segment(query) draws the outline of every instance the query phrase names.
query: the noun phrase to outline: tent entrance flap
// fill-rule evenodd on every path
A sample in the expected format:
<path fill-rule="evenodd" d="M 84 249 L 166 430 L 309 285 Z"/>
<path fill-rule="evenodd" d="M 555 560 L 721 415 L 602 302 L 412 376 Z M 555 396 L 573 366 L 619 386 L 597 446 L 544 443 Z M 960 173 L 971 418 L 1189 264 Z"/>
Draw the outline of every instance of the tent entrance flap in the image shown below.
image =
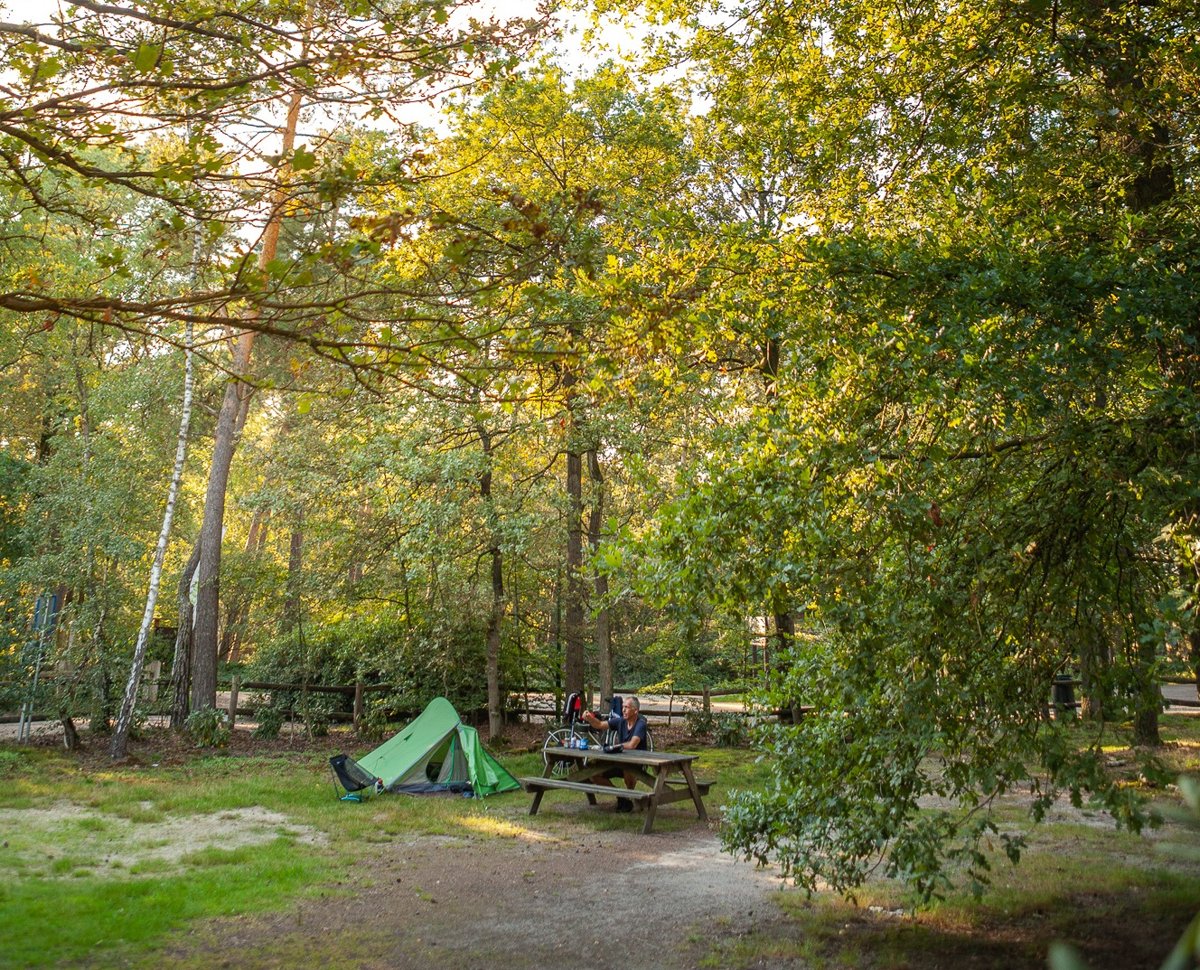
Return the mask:
<path fill-rule="evenodd" d="M 458 741 L 458 731 L 453 731 L 443 742 L 433 749 L 422 759 L 416 761 L 402 777 L 387 786 L 391 791 L 412 790 L 426 790 L 429 785 L 450 785 L 456 782 L 466 784 L 469 776 L 465 759 L 462 755 L 462 749 Z"/>
<path fill-rule="evenodd" d="M 520 788 L 519 783 L 483 747 L 474 728 L 462 723 L 452 704 L 443 697 L 434 699 L 418 717 L 396 735 L 358 761 L 362 768 L 380 778 L 388 791 L 414 792 L 472 790 L 477 797 Z"/>

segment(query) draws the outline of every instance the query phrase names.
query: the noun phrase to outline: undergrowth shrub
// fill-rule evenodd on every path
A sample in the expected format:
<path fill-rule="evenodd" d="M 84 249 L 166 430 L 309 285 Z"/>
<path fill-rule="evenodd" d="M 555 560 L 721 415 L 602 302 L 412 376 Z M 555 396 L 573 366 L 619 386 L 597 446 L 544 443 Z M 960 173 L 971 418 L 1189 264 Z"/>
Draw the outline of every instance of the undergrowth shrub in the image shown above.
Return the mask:
<path fill-rule="evenodd" d="M 284 711 L 280 708 L 273 705 L 258 709 L 256 713 L 257 725 L 253 732 L 253 736 L 261 739 L 272 740 L 278 737 L 284 722 Z"/>
<path fill-rule="evenodd" d="M 185 721 L 185 729 L 200 748 L 210 747 L 215 748 L 225 747 L 229 742 L 230 732 L 227 726 L 225 712 L 212 707 L 205 707 L 192 712 Z"/>
<path fill-rule="evenodd" d="M 743 746 L 747 741 L 747 732 L 745 718 L 735 713 L 729 712 L 724 712 L 716 714 L 713 734 L 718 747 L 736 747 Z"/>
<path fill-rule="evenodd" d="M 706 739 L 711 737 L 715 734 L 717 726 L 717 718 L 711 709 L 705 710 L 701 702 L 693 699 L 686 702 L 684 720 L 688 731 L 691 736 L 698 739 Z"/>

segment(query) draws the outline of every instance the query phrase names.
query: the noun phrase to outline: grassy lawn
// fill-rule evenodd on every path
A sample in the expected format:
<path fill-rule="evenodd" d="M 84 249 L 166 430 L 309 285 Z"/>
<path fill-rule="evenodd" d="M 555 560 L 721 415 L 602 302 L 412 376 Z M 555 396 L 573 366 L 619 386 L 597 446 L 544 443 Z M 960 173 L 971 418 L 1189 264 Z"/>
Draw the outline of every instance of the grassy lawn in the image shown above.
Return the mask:
<path fill-rule="evenodd" d="M 374 846 L 428 836 L 468 837 L 476 842 L 545 833 L 569 842 L 584 832 L 628 827 L 628 819 L 609 813 L 566 812 L 570 793 L 551 793 L 536 821 L 527 816 L 528 798 L 520 793 L 485 800 L 383 796 L 358 805 L 334 800 L 326 758 L 342 745 L 359 752 L 364 745 L 333 737 L 318 749 L 265 754 L 188 752 L 174 758 L 115 767 L 44 748 L 0 747 L 0 966 L 151 964 L 160 948 L 207 919 L 285 909 L 299 899 L 355 892 Z M 856 902 L 781 892 L 781 917 L 735 942 L 711 946 L 706 965 L 736 967 L 792 961 L 804 967 L 1042 966 L 1048 940 L 1075 940 L 1095 967 L 1156 966 L 1200 901 L 1197 863 L 1164 850 L 1166 840 L 1115 832 L 1111 825 L 1080 812 L 1076 818 L 1030 828 L 1030 849 L 1017 869 L 997 855 L 992 891 L 981 900 L 955 893 L 928 910 L 914 912 L 904 887 L 878 879 L 866 886 Z M 767 771 L 746 750 L 700 747 L 697 775 L 718 781 L 707 803 L 714 819 L 731 789 L 759 784 Z M 1162 772 L 1200 771 L 1200 718 L 1166 717 L 1163 723 L 1167 746 L 1156 754 Z M 1126 748 L 1119 732 L 1104 745 L 1107 758 L 1134 784 L 1144 784 L 1144 757 Z M 538 752 L 498 752 L 515 775 L 541 773 Z M 694 824 L 685 812 L 661 814 L 655 828 L 667 832 Z M 1019 806 L 1005 806 L 999 819 L 1005 827 L 1029 827 Z M 1091 736 L 1080 726 L 1081 744 Z"/>
<path fill-rule="evenodd" d="M 108 952 L 111 962 L 134 962 L 163 938 L 201 919 L 285 908 L 299 897 L 350 891 L 362 878 L 355 865 L 369 856 L 374 845 L 425 836 L 455 836 L 475 839 L 510 838 L 529 829 L 528 798 L 519 792 L 484 800 L 448 797 L 381 796 L 360 804 L 336 801 L 324 751 L 255 756 L 196 753 L 183 764 L 81 767 L 75 758 L 55 749 L 0 747 L 0 967 L 72 965 Z M 751 780 L 744 753 L 702 748 L 698 771 L 707 777 Z M 503 764 L 516 775 L 541 773 L 540 753 L 503 753 Z M 536 825 L 547 832 L 579 825 L 578 819 L 558 816 L 550 798 Z M 606 812 L 586 819 L 594 829 L 628 828 L 628 820 Z M 657 827 L 665 832 L 690 822 L 663 814 Z M 359 750 L 353 741 L 329 739 L 330 752 L 343 743 Z M 235 845 L 250 827 L 253 843 Z M 710 805 L 719 812 L 720 796 L 715 793 Z"/>

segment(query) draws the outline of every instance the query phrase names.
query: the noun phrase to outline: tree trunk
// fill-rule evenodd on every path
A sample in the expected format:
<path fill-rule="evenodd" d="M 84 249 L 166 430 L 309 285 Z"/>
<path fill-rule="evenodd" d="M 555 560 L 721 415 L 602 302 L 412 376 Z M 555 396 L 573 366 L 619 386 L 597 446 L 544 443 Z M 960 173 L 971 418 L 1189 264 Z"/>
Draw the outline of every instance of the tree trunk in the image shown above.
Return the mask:
<path fill-rule="evenodd" d="M 1111 653 L 1105 629 L 1099 618 L 1086 617 L 1079 630 L 1080 637 L 1078 652 L 1080 664 L 1080 715 L 1082 719 L 1101 722 L 1105 719 L 1108 697 L 1105 685 L 1111 662 Z"/>
<path fill-rule="evenodd" d="M 774 620 L 777 644 L 776 654 L 777 660 L 781 664 L 786 662 L 795 640 L 795 617 L 793 613 L 788 611 L 774 613 Z M 791 713 L 792 723 L 799 723 L 802 716 L 801 710 L 802 706 L 800 698 L 788 697 L 784 699 Z"/>
<path fill-rule="evenodd" d="M 133 719 L 144 660 L 149 641 L 161 578 L 161 573 L 186 457 L 191 413 L 193 384 L 192 335 L 189 322 L 185 339 L 185 374 L 182 409 L 175 458 L 163 520 L 152 564 L 146 604 L 133 656 L 130 673 L 110 749 L 110 755 L 114 760 L 124 758 L 127 752 L 128 734 Z"/>
<path fill-rule="evenodd" d="M 1161 711 L 1162 697 L 1158 684 L 1150 678 L 1143 678 L 1135 700 L 1135 712 L 1133 722 L 1134 730 L 1133 745 L 1141 747 L 1160 747 L 1162 743 L 1159 725 L 1159 716 Z M 1142 646 L 1138 651 L 1143 653 L 1148 649 Z M 1153 654 L 1153 645 L 1148 650 Z M 1153 655 L 1149 661 L 1153 663 Z"/>
<path fill-rule="evenodd" d="M 219 623 L 219 585 L 226 491 L 240 424 L 244 420 L 253 388 L 241 379 L 247 373 L 255 337 L 254 331 L 246 330 L 240 335 L 215 430 L 215 440 L 199 540 L 201 554 L 197 568 L 198 582 L 194 629 L 191 702 L 194 710 L 216 706 L 216 677 Z M 272 209 L 264 234 L 258 265 L 263 271 L 276 256 L 287 195 L 286 190 L 288 172 L 286 165 L 279 176 L 281 180 L 273 198 Z M 302 96 L 297 91 L 291 96 L 282 140 L 281 157 L 288 158 L 293 152 Z"/>
<path fill-rule="evenodd" d="M 173 697 L 171 719 L 172 730 L 181 731 L 189 714 L 191 660 L 193 652 L 193 608 L 191 598 L 191 586 L 200 555 L 200 547 L 197 543 L 181 575 L 177 591 L 178 621 L 172 671 L 172 687 Z"/>
<path fill-rule="evenodd" d="M 788 591 L 781 585 L 771 591 L 773 620 L 777 644 L 774 653 L 777 664 L 785 663 L 794 637 L 794 616 L 787 604 Z M 764 383 L 764 391 L 769 407 L 773 410 L 778 408 L 779 389 L 779 370 L 781 355 L 781 341 L 769 332 L 765 337 L 762 349 L 761 369 Z M 770 640 L 764 628 L 764 675 L 768 684 L 771 679 Z M 794 722 L 799 720 L 799 702 L 792 698 L 782 698 L 782 703 L 791 710 Z M 765 208 L 760 213 L 760 222 L 765 223 L 767 215 Z M 760 193 L 760 205 L 765 207 L 766 201 L 765 193 Z"/>
<path fill-rule="evenodd" d="M 505 608 L 502 552 L 497 544 L 491 548 L 491 570 L 492 606 L 489 617 L 486 641 L 486 670 L 488 703 L 489 739 L 496 739 L 503 732 L 504 714 L 500 678 L 501 627 Z"/>
<path fill-rule="evenodd" d="M 607 701 L 612 698 L 614 687 L 614 680 L 610 617 L 607 601 L 609 588 L 607 575 L 596 567 L 597 552 L 600 541 L 603 522 L 605 493 L 603 477 L 596 448 L 588 451 L 588 468 L 594 487 L 589 520 L 589 547 L 592 557 L 593 586 L 596 600 L 596 622 L 595 637 L 598 659 L 600 696 Z"/>
<path fill-rule="evenodd" d="M 64 731 L 63 739 L 65 750 L 73 752 L 79 749 L 79 745 L 78 731 L 71 716 L 64 716 L 61 721 Z"/>
<path fill-rule="evenodd" d="M 91 654 L 99 671 L 100 693 L 97 710 L 92 711 L 89 728 L 92 733 L 106 733 L 111 729 L 113 711 L 112 684 L 104 658 L 103 634 L 108 612 L 108 588 L 107 579 L 108 571 L 107 564 L 103 568 L 100 582 L 96 584 L 99 591 L 100 607 L 97 619 L 91 633 Z"/>
<path fill-rule="evenodd" d="M 486 672 L 489 738 L 498 738 L 503 730 L 503 709 L 500 679 L 500 656 L 502 624 L 505 606 L 505 595 L 503 577 L 503 557 L 498 538 L 498 525 L 492 492 L 494 451 L 492 435 L 481 421 L 476 421 L 476 430 L 484 456 L 484 465 L 479 482 L 480 495 L 484 508 L 489 547 L 492 598 L 486 633 Z"/>
<path fill-rule="evenodd" d="M 1189 653 L 1193 674 L 1196 679 L 1196 686 L 1197 698 L 1200 699 L 1200 620 L 1193 618 L 1193 628 L 1188 633 Z"/>
<path fill-rule="evenodd" d="M 1143 214 L 1172 201 L 1177 193 L 1170 147 L 1176 140 L 1161 114 L 1150 120 L 1135 110 L 1122 108 L 1115 118 L 1123 147 L 1134 164 L 1135 172 L 1126 189 L 1126 205 L 1132 213 Z M 1134 745 L 1160 746 L 1159 719 L 1162 703 L 1160 687 L 1153 676 L 1156 654 L 1153 644 L 1138 643 L 1132 652 L 1138 691 L 1135 698 Z M 1132 45 L 1124 57 L 1111 58 L 1105 40 L 1096 55 L 1113 104 L 1133 106 L 1139 104 L 1146 90 L 1145 73 L 1154 70 L 1153 63 L 1147 65 L 1142 51 Z M 1197 383 L 1194 346 L 1179 348 L 1160 348 L 1160 358 L 1170 379 L 1193 391 Z M 1182 446 L 1190 452 L 1194 444 L 1189 440 Z M 1193 337 L 1199 336 L 1193 322 Z M 1186 502 L 1181 515 L 1187 516 Z"/>
<path fill-rule="evenodd" d="M 251 387 L 234 378 L 227 384 L 215 432 L 215 442 L 198 545 L 200 552 L 197 568 L 197 592 L 194 612 L 191 705 L 193 710 L 215 707 L 218 635 L 219 631 L 219 579 L 226 493 L 233 455 L 236 447 L 236 427 L 244 396 L 251 393 Z M 233 370 L 236 375 L 245 373 L 253 343 L 253 334 L 242 334 Z"/>
<path fill-rule="evenodd" d="M 1161 690 L 1156 674 L 1157 649 L 1153 639 L 1139 637 L 1132 647 L 1132 662 L 1136 691 L 1133 698 L 1134 707 L 1133 724 L 1133 745 L 1143 747 L 1161 747 L 1161 742 L 1159 719 L 1162 708 L 1162 697 Z M 1134 627 L 1134 634 L 1145 626 L 1139 621 Z M 1140 621 L 1145 617 L 1137 617 Z"/>
<path fill-rule="evenodd" d="M 567 571 L 567 601 L 565 607 L 565 629 L 564 684 L 566 692 L 583 691 L 585 675 L 584 654 L 584 629 L 585 625 L 584 586 L 582 578 L 582 455 L 570 444 L 567 454 L 567 477 L 566 482 L 568 509 L 566 567 Z"/>
<path fill-rule="evenodd" d="M 287 588 L 285 604 L 283 629 L 286 631 L 294 629 L 300 625 L 302 604 L 303 534 L 302 526 L 303 514 L 298 513 L 296 526 L 290 534 Z"/>
<path fill-rule="evenodd" d="M 548 618 L 550 622 L 547 629 L 553 629 L 554 641 L 554 649 L 556 656 L 556 661 L 553 666 L 554 676 L 554 686 L 556 697 L 556 708 L 563 689 L 564 655 L 563 610 L 563 569 L 561 561 L 557 566 L 554 587 L 554 599 L 553 614 Z"/>

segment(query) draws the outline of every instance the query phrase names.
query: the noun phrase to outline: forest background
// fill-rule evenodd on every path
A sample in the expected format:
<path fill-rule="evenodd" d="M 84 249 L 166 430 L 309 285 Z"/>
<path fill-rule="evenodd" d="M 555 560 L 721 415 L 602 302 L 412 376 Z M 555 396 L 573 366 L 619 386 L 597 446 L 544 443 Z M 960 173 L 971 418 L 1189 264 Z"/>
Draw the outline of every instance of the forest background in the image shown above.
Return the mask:
<path fill-rule="evenodd" d="M 976 872 L 992 799 L 1019 784 L 1032 788 L 1035 817 L 1062 791 L 1090 796 L 1135 830 L 1149 819 L 1137 796 L 1102 771 L 1104 725 L 1131 719 L 1139 744 L 1155 745 L 1163 664 L 1199 662 L 1198 568 L 1196 198 L 1198 15 L 1190 3 L 995 1 L 968 4 L 597 2 L 570 23 L 627 23 L 638 42 L 625 59 L 594 50 L 550 8 L 472 19 L 472 5 L 428 0 L 110 5 L 85 1 L 0 26 L 0 247 L 0 605 L 6 682 L 28 684 L 29 643 L 47 646 L 55 713 L 115 727 L 114 756 L 130 727 L 137 679 L 148 658 L 172 671 L 176 723 L 213 705 L 221 663 L 279 680 L 389 684 L 385 706 L 411 711 L 441 693 L 503 732 L 507 695 L 525 688 L 752 686 L 771 708 L 812 706 L 812 716 L 761 730 L 775 781 L 726 804 L 727 842 L 812 884 L 854 887 L 879 860 L 930 894 L 951 860 Z M 1052 677 L 1075 671 L 1095 739 L 1080 751 L 1043 712 Z"/>

